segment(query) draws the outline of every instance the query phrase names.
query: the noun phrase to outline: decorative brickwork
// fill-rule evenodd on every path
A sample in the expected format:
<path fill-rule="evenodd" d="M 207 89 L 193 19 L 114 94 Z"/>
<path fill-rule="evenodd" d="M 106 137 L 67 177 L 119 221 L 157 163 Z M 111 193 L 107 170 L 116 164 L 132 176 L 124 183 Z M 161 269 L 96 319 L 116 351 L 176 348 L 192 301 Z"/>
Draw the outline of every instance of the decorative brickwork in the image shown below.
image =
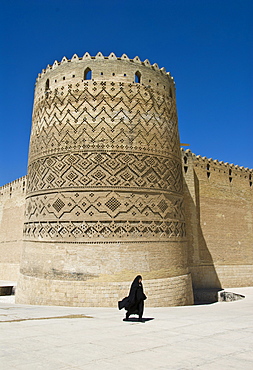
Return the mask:
<path fill-rule="evenodd" d="M 98 278 L 103 287 L 103 281 L 127 280 L 140 272 L 148 279 L 155 275 L 157 279 L 188 274 L 184 207 L 183 202 L 183 182 L 178 132 L 174 84 L 173 79 L 156 65 L 150 66 L 149 61 L 141 62 L 138 57 L 131 61 L 124 57 L 118 59 L 112 54 L 105 59 L 100 52 L 94 59 L 87 54 L 83 58 L 73 57 L 70 63 L 56 63 L 38 77 L 35 95 L 28 167 L 26 207 L 24 229 L 24 247 L 21 274 L 35 278 L 70 280 L 74 279 L 86 281 L 88 276 L 94 283 Z M 19 288 L 17 295 L 19 302 L 23 302 L 25 295 Z M 60 255 L 55 251 L 61 247 L 65 252 L 74 258 Z M 117 255 L 117 260 L 103 258 L 104 253 Z M 187 299 L 191 300 L 191 293 L 187 290 Z M 110 301 L 107 305 L 116 305 Z M 87 80 L 89 73 L 92 80 Z"/>

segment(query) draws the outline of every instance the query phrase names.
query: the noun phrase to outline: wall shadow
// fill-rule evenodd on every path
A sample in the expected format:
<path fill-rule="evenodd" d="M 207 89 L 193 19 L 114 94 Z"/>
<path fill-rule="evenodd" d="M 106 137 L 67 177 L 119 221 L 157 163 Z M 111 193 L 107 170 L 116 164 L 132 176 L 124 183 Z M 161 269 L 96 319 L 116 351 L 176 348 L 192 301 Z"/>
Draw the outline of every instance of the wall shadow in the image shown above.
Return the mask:
<path fill-rule="evenodd" d="M 201 227 L 200 220 L 201 209 L 200 204 L 199 181 L 193 168 L 193 175 L 190 180 L 188 185 L 184 177 L 184 193 L 186 213 L 186 233 L 188 241 L 188 265 L 191 273 L 194 298 L 194 304 L 210 304 L 218 301 L 218 292 L 222 289 L 220 281 L 215 268 L 212 256 L 209 250 Z"/>

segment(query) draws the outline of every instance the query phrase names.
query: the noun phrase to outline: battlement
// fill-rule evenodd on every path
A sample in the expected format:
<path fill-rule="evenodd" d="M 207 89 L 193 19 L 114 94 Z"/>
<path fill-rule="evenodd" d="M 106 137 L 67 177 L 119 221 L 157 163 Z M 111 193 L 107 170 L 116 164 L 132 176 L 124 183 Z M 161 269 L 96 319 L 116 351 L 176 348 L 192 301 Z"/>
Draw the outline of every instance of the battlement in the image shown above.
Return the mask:
<path fill-rule="evenodd" d="M 192 153 L 189 149 L 185 150 L 181 147 L 181 152 L 183 165 L 184 173 L 187 173 L 189 163 L 189 159 L 191 159 L 192 164 L 194 167 L 198 167 L 202 169 L 206 172 L 207 179 L 211 178 L 211 173 L 213 179 L 213 175 L 218 173 L 223 174 L 228 177 L 230 184 L 234 178 L 238 178 L 245 179 L 249 182 L 249 186 L 253 189 L 253 169 L 249 169 L 249 168 L 233 164 L 227 162 L 219 161 L 215 159 L 200 156 Z"/>
<path fill-rule="evenodd" d="M 39 98 L 44 98 L 53 91 L 59 91 L 65 87 L 74 86 L 78 92 L 82 89 L 82 86 L 92 83 L 104 83 L 108 82 L 113 83 L 130 84 L 141 85 L 164 93 L 171 98 L 175 98 L 175 84 L 172 76 L 166 72 L 165 68 L 160 68 L 155 62 L 152 66 L 147 58 L 144 62 L 137 56 L 133 59 L 129 59 L 127 55 L 123 54 L 120 58 L 113 53 L 106 57 L 100 51 L 95 57 L 86 52 L 80 59 L 75 53 L 71 59 L 63 57 L 60 63 L 57 59 L 52 65 L 48 65 L 46 69 L 43 69 L 36 80 L 35 95 L 35 102 Z"/>
<path fill-rule="evenodd" d="M 24 176 L 22 177 L 17 179 L 0 187 L 0 197 L 6 196 L 10 197 L 15 194 L 18 193 L 24 193 L 26 189 L 26 176 Z"/>
<path fill-rule="evenodd" d="M 253 173 L 253 169 L 251 169 L 247 167 L 237 165 L 222 161 L 217 160 L 215 159 L 209 158 L 194 154 L 190 149 L 184 150 L 182 147 L 181 149 L 182 157 L 186 156 L 187 157 L 191 157 L 195 160 L 198 161 L 199 164 L 206 164 L 206 163 L 214 165 L 221 166 L 224 168 L 229 169 L 234 169 L 242 171 L 246 173 Z"/>
<path fill-rule="evenodd" d="M 96 56 L 92 56 L 87 52 L 82 56 L 84 57 L 78 57 L 78 55 L 74 54 L 71 59 L 68 59 L 64 56 L 60 62 L 56 60 L 54 62 L 52 65 L 47 65 L 46 69 L 43 69 L 41 73 L 37 75 L 39 79 L 40 78 L 49 71 L 65 63 L 69 63 L 72 62 L 74 63 L 82 61 L 93 60 L 97 60 L 102 61 L 100 60 L 122 61 L 126 61 L 130 62 L 135 63 L 136 67 L 138 67 L 138 65 L 143 65 L 143 66 L 151 68 L 152 70 L 159 71 L 163 74 L 170 78 L 173 81 L 173 77 L 169 74 L 171 73 L 166 71 L 164 67 L 160 68 L 155 62 L 152 66 L 150 62 L 147 58 L 145 61 L 141 61 L 139 57 L 137 55 L 135 58 L 131 59 L 125 54 L 124 53 L 121 57 L 117 57 L 112 51 L 109 56 L 105 56 L 100 52 L 97 53 Z"/>

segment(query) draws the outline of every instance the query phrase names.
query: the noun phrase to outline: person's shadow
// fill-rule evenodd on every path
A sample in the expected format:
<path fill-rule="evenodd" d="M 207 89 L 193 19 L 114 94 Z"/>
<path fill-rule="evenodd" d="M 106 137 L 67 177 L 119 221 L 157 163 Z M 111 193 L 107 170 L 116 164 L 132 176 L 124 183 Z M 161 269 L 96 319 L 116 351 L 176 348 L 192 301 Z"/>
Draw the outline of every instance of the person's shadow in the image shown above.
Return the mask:
<path fill-rule="evenodd" d="M 148 321 L 154 320 L 154 318 L 142 318 L 141 321 L 139 321 L 139 318 L 134 317 L 130 317 L 127 319 L 124 318 L 123 321 L 127 322 L 141 322 L 144 323 Z"/>

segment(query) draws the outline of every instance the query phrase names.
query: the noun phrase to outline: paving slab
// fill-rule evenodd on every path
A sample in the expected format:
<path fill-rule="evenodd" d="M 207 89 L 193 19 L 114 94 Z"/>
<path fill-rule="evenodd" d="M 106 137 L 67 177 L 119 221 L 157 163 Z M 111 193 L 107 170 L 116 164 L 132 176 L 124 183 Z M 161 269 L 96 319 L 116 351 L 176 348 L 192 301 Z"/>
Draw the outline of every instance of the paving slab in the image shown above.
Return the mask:
<path fill-rule="evenodd" d="M 180 307 L 150 308 L 145 309 L 144 316 L 147 320 L 143 324 L 135 320 L 123 322 L 124 311 L 118 311 L 116 301 L 115 308 L 96 308 L 16 305 L 14 296 L 0 296 L 0 370 L 40 370 L 95 369 L 108 370 L 119 369 L 123 370 L 172 369 L 197 369 L 205 370 L 234 369 L 253 370 L 253 287 L 248 288 L 231 288 L 225 290 L 245 295 L 245 299 L 232 302 L 219 302 L 212 304 Z"/>

